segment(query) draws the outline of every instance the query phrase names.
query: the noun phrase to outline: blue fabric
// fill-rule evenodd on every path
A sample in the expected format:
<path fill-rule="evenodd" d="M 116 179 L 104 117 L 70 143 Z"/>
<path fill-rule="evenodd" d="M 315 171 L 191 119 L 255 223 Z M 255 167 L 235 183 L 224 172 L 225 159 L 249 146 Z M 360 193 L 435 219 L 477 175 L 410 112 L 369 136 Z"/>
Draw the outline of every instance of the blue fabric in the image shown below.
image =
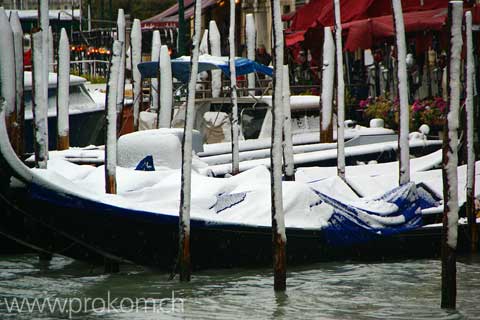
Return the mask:
<path fill-rule="evenodd" d="M 427 205 L 426 199 L 421 199 L 414 183 L 409 183 L 389 191 L 377 200 L 383 200 L 396 205 L 399 209 L 386 215 L 378 212 L 370 211 L 345 204 L 324 194 L 314 190 L 321 200 L 333 207 L 334 211 L 328 222 L 328 226 L 322 229 L 327 244 L 335 246 L 349 246 L 368 242 L 379 239 L 383 237 L 405 232 L 416 229 L 422 226 L 422 220 L 421 211 L 422 207 Z M 376 217 L 389 218 L 399 217 L 403 215 L 403 221 L 399 222 L 390 221 L 389 223 L 383 223 L 375 219 Z"/>
<path fill-rule="evenodd" d="M 155 171 L 154 163 L 153 158 L 151 155 L 149 155 L 147 156 L 139 162 L 135 169 L 135 170 L 142 171 Z"/>
<path fill-rule="evenodd" d="M 273 69 L 269 67 L 248 59 L 237 57 L 235 61 L 237 76 L 248 74 L 253 72 L 257 72 L 265 74 L 269 76 L 273 76 Z M 184 83 L 188 82 L 190 73 L 190 59 L 179 58 L 171 60 L 172 68 L 172 73 L 175 78 Z M 230 73 L 228 61 L 215 63 L 211 62 L 204 62 L 200 61 L 198 67 L 198 73 L 215 69 L 219 69 L 229 77 Z M 137 66 L 143 78 L 153 78 L 157 77 L 158 67 L 158 62 L 143 62 Z"/>

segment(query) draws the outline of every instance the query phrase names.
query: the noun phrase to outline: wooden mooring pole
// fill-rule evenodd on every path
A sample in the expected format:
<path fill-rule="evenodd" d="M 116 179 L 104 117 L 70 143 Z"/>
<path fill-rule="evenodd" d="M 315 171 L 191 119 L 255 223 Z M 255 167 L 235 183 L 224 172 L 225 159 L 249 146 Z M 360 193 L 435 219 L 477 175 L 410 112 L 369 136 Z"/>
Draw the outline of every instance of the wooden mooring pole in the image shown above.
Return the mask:
<path fill-rule="evenodd" d="M 443 200 L 444 206 L 441 255 L 442 259 L 442 284 L 441 307 L 453 309 L 456 307 L 456 254 L 458 223 L 458 179 L 457 175 L 458 157 L 458 134 L 459 118 L 460 96 L 460 76 L 461 54 L 463 42 L 462 35 L 463 1 L 452 1 L 449 3 L 448 18 L 448 25 L 450 28 L 450 50 L 448 51 L 447 68 L 448 99 L 445 132 L 443 146 L 442 174 L 443 178 Z"/>
<path fill-rule="evenodd" d="M 172 113 L 173 103 L 172 95 L 173 87 L 173 82 L 171 65 L 171 61 L 167 45 L 162 45 L 160 48 L 159 75 L 160 79 L 158 83 L 159 83 L 159 99 L 160 103 L 157 122 L 159 128 L 170 128 L 171 124 Z"/>
<path fill-rule="evenodd" d="M 330 27 L 325 27 L 324 30 L 323 57 L 322 86 L 320 120 L 320 143 L 329 143 L 333 142 L 333 97 L 335 76 L 335 45 Z"/>
<path fill-rule="evenodd" d="M 124 95 L 125 91 L 125 78 L 126 56 L 126 25 L 124 11 L 122 8 L 118 9 L 117 22 L 117 38 L 122 44 L 121 58 L 118 73 L 118 79 L 116 99 L 117 100 L 116 105 L 118 114 L 117 119 L 118 124 L 117 127 L 118 134 L 119 136 L 122 129 L 123 123 Z"/>
<path fill-rule="evenodd" d="M 283 27 L 281 19 L 280 0 L 271 0 L 272 14 L 272 28 L 274 48 L 273 53 L 273 65 L 274 69 L 273 82 L 272 113 L 272 126 L 271 169 L 271 205 L 272 227 L 273 262 L 274 280 L 274 291 L 286 291 L 286 237 L 283 207 L 282 184 L 282 139 L 284 118 L 283 111 L 283 96 L 282 92 L 283 86 L 283 63 L 284 48 Z"/>
<path fill-rule="evenodd" d="M 471 11 L 465 12 L 466 36 L 466 82 L 466 99 L 465 104 L 467 124 L 466 123 L 467 161 L 466 210 L 468 222 L 470 238 L 471 244 L 470 242 L 471 251 L 475 253 L 478 249 L 478 232 L 476 222 L 475 201 L 475 161 L 474 138 L 475 125 L 474 102 L 474 81 L 475 71 L 474 52 L 472 28 L 472 15 Z"/>
<path fill-rule="evenodd" d="M 159 91 L 158 82 L 159 82 L 157 78 L 154 77 L 151 79 L 150 98 L 151 103 L 150 107 L 157 110 L 158 114 L 160 110 L 159 100 L 160 102 L 159 95 Z M 151 59 L 152 62 L 156 61 L 159 62 L 160 56 L 161 38 L 159 30 L 155 30 L 152 35 Z M 158 118 L 157 120 L 157 127 L 158 125 Z"/>
<path fill-rule="evenodd" d="M 253 14 L 250 13 L 245 15 L 245 33 L 247 49 L 247 58 L 251 60 L 255 60 L 255 53 L 256 35 L 256 31 L 255 22 Z M 255 88 L 255 74 L 250 72 L 247 76 L 248 82 L 248 88 Z M 250 93 L 254 94 L 255 90 L 251 90 Z"/>
<path fill-rule="evenodd" d="M 180 278 L 181 282 L 190 281 L 191 273 L 190 240 L 190 219 L 191 197 L 192 146 L 195 109 L 195 102 L 196 84 L 198 72 L 199 49 L 201 29 L 201 0 L 195 0 L 194 27 L 194 31 L 192 44 L 191 67 L 188 89 L 184 131 L 182 142 L 182 159 L 181 182 L 180 200 L 179 221 L 179 240 L 178 263 Z"/>
<path fill-rule="evenodd" d="M 142 100 L 142 80 L 140 72 L 137 67 L 138 64 L 141 63 L 142 57 L 142 36 L 140 20 L 138 19 L 134 19 L 131 32 L 131 62 L 132 68 L 133 102 L 133 126 L 135 131 L 137 131 L 139 126 L 139 116 L 140 108 Z"/>
<path fill-rule="evenodd" d="M 396 34 L 397 62 L 398 68 L 397 77 L 398 81 L 399 101 L 400 105 L 399 112 L 399 135 L 398 139 L 399 161 L 399 185 L 407 184 L 410 180 L 410 165 L 409 134 L 409 114 L 408 91 L 406 55 L 405 26 L 404 25 L 403 14 L 401 0 L 393 0 L 391 2 L 394 21 L 394 26 Z"/>
<path fill-rule="evenodd" d="M 240 132 L 238 117 L 237 91 L 235 57 L 236 55 L 235 36 L 235 22 L 236 0 L 230 0 L 230 17 L 229 36 L 228 40 L 229 44 L 229 59 L 230 81 L 231 109 L 231 136 L 232 158 L 232 175 L 235 175 L 239 173 L 239 136 Z"/>
<path fill-rule="evenodd" d="M 69 96 L 70 74 L 70 46 L 66 30 L 62 27 L 60 38 L 58 52 L 57 83 L 57 150 L 64 150 L 69 149 L 70 145 L 69 138 Z"/>
<path fill-rule="evenodd" d="M 294 157 L 292 137 L 291 120 L 290 92 L 289 69 L 288 65 L 283 65 L 283 74 L 282 85 L 284 117 L 283 132 L 283 142 L 284 176 L 286 181 L 295 181 Z"/>
<path fill-rule="evenodd" d="M 112 194 L 116 194 L 116 175 L 117 153 L 117 104 L 118 100 L 117 97 L 119 81 L 119 75 L 121 67 L 121 58 L 124 45 L 121 41 L 115 40 L 113 44 L 111 60 L 110 64 L 109 77 L 107 85 L 106 108 L 106 129 L 105 158 L 105 183 L 106 193 Z"/>

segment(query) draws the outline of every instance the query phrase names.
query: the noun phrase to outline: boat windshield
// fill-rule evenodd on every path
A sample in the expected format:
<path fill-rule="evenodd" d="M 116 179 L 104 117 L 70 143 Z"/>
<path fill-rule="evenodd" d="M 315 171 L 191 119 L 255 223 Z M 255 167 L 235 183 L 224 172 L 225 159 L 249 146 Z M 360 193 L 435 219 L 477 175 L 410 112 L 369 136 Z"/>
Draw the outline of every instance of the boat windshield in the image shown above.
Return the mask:
<path fill-rule="evenodd" d="M 74 107 L 74 109 L 81 109 L 78 107 L 86 106 L 90 106 L 95 103 L 89 94 L 87 90 L 83 84 L 79 85 L 70 86 L 69 91 L 69 104 L 70 108 Z M 49 88 L 48 93 L 48 109 L 56 109 L 57 89 L 55 88 Z M 32 90 L 26 90 L 24 95 L 25 103 L 25 107 L 27 111 L 32 109 Z"/>

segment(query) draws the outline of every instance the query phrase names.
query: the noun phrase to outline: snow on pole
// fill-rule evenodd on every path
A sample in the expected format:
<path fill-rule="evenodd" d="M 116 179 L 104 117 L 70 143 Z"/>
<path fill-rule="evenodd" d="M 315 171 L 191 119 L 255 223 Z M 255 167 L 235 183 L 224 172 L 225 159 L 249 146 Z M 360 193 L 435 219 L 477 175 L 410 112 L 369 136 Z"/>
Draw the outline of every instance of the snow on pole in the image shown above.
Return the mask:
<path fill-rule="evenodd" d="M 48 71 L 53 73 L 54 71 L 55 73 L 54 66 L 54 62 L 55 64 L 54 57 L 54 48 L 53 33 L 52 28 L 50 25 L 48 28 Z"/>
<path fill-rule="evenodd" d="M 229 45 L 229 58 L 230 80 L 231 110 L 231 128 L 232 160 L 232 174 L 235 175 L 239 173 L 239 141 L 238 143 L 239 135 L 238 113 L 237 94 L 236 73 L 235 58 L 235 54 L 236 50 L 235 45 L 235 13 L 236 7 L 235 0 L 230 0 L 230 15 L 229 38 L 228 37 Z"/>
<path fill-rule="evenodd" d="M 124 11 L 122 8 L 118 9 L 117 22 L 117 38 L 122 44 L 121 58 L 119 72 L 118 77 L 117 96 L 117 111 L 120 116 L 118 120 L 120 125 L 117 129 L 121 131 L 121 125 L 123 125 L 122 117 L 123 111 L 124 98 L 125 82 L 125 77 L 126 55 L 126 27 Z"/>
<path fill-rule="evenodd" d="M 246 18 L 246 34 L 247 54 L 247 58 L 251 60 L 255 60 L 255 54 L 256 34 L 256 30 L 254 17 L 251 13 L 246 15 L 245 20 Z M 255 88 L 255 74 L 250 72 L 247 76 L 248 84 L 248 88 Z M 253 89 L 250 93 L 254 93 Z"/>
<path fill-rule="evenodd" d="M 335 45 L 330 27 L 325 27 L 324 30 L 323 59 L 322 84 L 321 103 L 321 119 L 320 142 L 324 143 L 329 143 L 333 141 L 333 127 L 332 123 L 333 119 L 333 100 L 335 68 Z"/>
<path fill-rule="evenodd" d="M 142 101 L 142 81 L 140 72 L 137 67 L 138 64 L 141 63 L 142 53 L 142 37 L 140 19 L 134 19 L 131 32 L 131 55 L 132 69 L 133 91 L 133 103 L 134 131 L 138 130 L 139 115 L 140 109 L 140 105 Z"/>
<path fill-rule="evenodd" d="M 13 34 L 7 15 L 3 7 L 0 7 L 0 65 L 1 95 L 5 100 L 7 108 L 6 109 L 6 119 L 8 134 L 10 141 L 14 142 L 16 141 L 15 137 L 16 125 L 17 122 L 15 109 L 16 103 L 15 63 L 14 41 Z"/>
<path fill-rule="evenodd" d="M 58 50 L 57 91 L 57 150 L 64 150 L 69 148 L 69 95 L 70 73 L 70 47 L 68 37 L 65 29 L 62 27 Z"/>
<path fill-rule="evenodd" d="M 49 33 L 49 5 L 48 0 L 39 0 L 38 13 L 42 38 L 40 47 L 42 51 L 41 56 L 37 55 L 41 60 L 39 63 L 38 69 L 37 75 L 40 76 L 38 73 L 41 72 L 41 78 L 39 80 L 37 93 L 44 95 L 41 98 L 37 95 L 37 109 L 39 109 L 39 117 L 37 125 L 43 127 L 39 130 L 46 136 L 40 138 L 42 142 L 41 150 L 39 150 L 41 157 L 40 161 L 45 161 L 45 169 L 48 156 L 48 119 L 47 115 L 48 109 L 48 94 L 49 72 L 49 56 L 50 40 L 48 35 Z"/>
<path fill-rule="evenodd" d="M 33 33 L 31 38 L 32 42 L 32 94 L 32 105 L 34 129 L 34 138 L 35 164 L 37 168 L 47 169 L 48 153 L 48 119 L 47 115 L 48 109 L 48 102 L 47 97 L 44 93 L 43 88 L 43 71 L 45 70 L 44 47 L 49 44 L 43 41 L 43 31 L 38 31 Z"/>
<path fill-rule="evenodd" d="M 190 281 L 191 268 L 190 247 L 190 218 L 191 196 L 191 182 L 192 160 L 192 134 L 195 118 L 195 95 L 198 70 L 199 52 L 199 47 L 201 28 L 201 0 L 195 0 L 194 25 L 194 30 L 192 42 L 191 69 L 188 86 L 187 103 L 185 115 L 185 121 L 184 132 L 182 142 L 182 159 L 181 182 L 179 221 L 179 247 L 178 260 L 180 277 L 180 281 Z"/>
<path fill-rule="evenodd" d="M 288 65 L 283 65 L 283 77 L 282 81 L 283 85 L 283 102 L 284 114 L 283 135 L 284 139 L 283 146 L 284 167 L 285 173 L 285 180 L 290 181 L 294 181 L 295 179 L 294 165 L 293 146 L 292 140 L 291 119 L 290 96 L 289 69 Z"/>
<path fill-rule="evenodd" d="M 474 138 L 475 122 L 474 106 L 473 108 L 475 66 L 474 63 L 474 51 L 472 29 L 472 15 L 471 11 L 465 12 L 466 28 L 466 102 L 465 100 L 466 118 L 467 164 L 466 208 L 471 242 L 471 251 L 476 252 L 478 248 L 478 233 L 476 224 L 475 203 L 474 205 L 475 195 L 475 161 Z"/>
<path fill-rule="evenodd" d="M 118 78 L 122 67 L 122 53 L 124 45 L 121 41 L 115 40 L 113 44 L 111 61 L 110 64 L 109 77 L 107 85 L 106 106 L 106 131 L 105 154 L 105 187 L 106 193 L 112 194 L 116 194 L 117 187 L 116 182 L 117 146 L 117 96 L 118 92 L 117 87 L 119 84 Z"/>
<path fill-rule="evenodd" d="M 15 108 L 16 118 L 16 139 L 12 142 L 17 155 L 22 155 L 24 151 L 24 119 L 25 107 L 23 94 L 24 92 L 24 74 L 23 55 L 24 51 L 23 42 L 23 32 L 20 20 L 17 11 L 12 11 L 10 18 L 10 24 L 12 29 L 14 45 L 15 63 L 16 104 Z"/>
<path fill-rule="evenodd" d="M 160 33 L 157 29 L 153 33 L 152 37 L 151 60 L 152 61 L 159 61 L 160 55 L 161 40 Z M 157 110 L 158 113 L 159 109 L 159 98 L 158 79 L 154 77 L 154 78 L 151 79 L 151 108 Z"/>
<path fill-rule="evenodd" d="M 168 50 L 168 46 L 162 44 L 160 52 L 160 78 L 161 76 L 160 84 L 161 82 L 160 91 L 160 106 L 161 106 L 159 114 L 158 123 L 158 128 L 170 128 L 171 124 L 173 102 L 173 98 L 172 94 L 173 90 L 171 62 L 170 57 Z"/>
<path fill-rule="evenodd" d="M 271 162 L 271 181 L 272 227 L 274 282 L 274 291 L 282 291 L 286 290 L 286 240 L 282 193 L 282 140 L 284 116 L 283 113 L 283 97 L 282 90 L 284 44 L 283 41 L 283 27 L 281 19 L 280 0 L 272 0 L 272 28 L 274 48 L 273 62 L 274 72 L 273 79 L 272 116 L 272 133 Z"/>
<path fill-rule="evenodd" d="M 458 138 L 460 95 L 460 78 L 461 54 L 463 42 L 462 33 L 463 1 L 452 1 L 449 3 L 448 20 L 448 25 L 450 28 L 450 48 L 447 61 L 449 99 L 447 105 L 448 112 L 446 121 L 446 125 L 448 129 L 443 141 L 443 157 L 442 164 L 444 213 L 443 218 L 442 241 L 442 286 L 441 307 L 444 308 L 454 309 L 456 304 L 456 254 L 458 223 L 458 178 L 457 174 L 458 158 Z"/>
<path fill-rule="evenodd" d="M 334 0 L 335 14 L 335 28 L 336 50 L 337 79 L 337 169 L 339 178 L 345 179 L 345 169 L 344 132 L 345 110 L 344 96 L 345 94 L 343 67 L 343 55 L 342 36 L 341 19 L 340 4 L 339 0 Z"/>
<path fill-rule="evenodd" d="M 221 56 L 221 36 L 214 20 L 211 20 L 209 24 L 209 29 L 210 51 L 212 56 Z M 212 80 L 212 97 L 219 97 L 221 92 L 222 82 L 222 75 L 220 70 L 211 70 Z"/>
<path fill-rule="evenodd" d="M 209 53 L 208 40 L 208 29 L 205 29 L 203 35 L 200 45 L 199 49 L 199 53 L 200 55 L 204 54 L 208 54 Z"/>
<path fill-rule="evenodd" d="M 392 0 L 392 7 L 394 22 L 394 26 L 396 33 L 397 56 L 398 70 L 397 76 L 398 80 L 399 101 L 400 105 L 399 112 L 399 126 L 398 149 L 400 154 L 399 161 L 399 185 L 407 184 L 410 180 L 410 172 L 409 131 L 409 113 L 408 90 L 406 55 L 406 50 L 405 31 L 402 8 L 401 0 Z"/>

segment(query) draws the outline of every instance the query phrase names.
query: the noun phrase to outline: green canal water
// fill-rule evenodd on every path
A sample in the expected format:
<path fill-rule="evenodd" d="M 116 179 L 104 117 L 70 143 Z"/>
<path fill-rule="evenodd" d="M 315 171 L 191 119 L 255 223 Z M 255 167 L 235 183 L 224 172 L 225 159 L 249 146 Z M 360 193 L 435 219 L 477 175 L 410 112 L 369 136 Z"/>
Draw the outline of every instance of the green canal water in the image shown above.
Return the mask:
<path fill-rule="evenodd" d="M 289 268 L 286 294 L 275 294 L 272 288 L 273 276 L 269 269 L 238 269 L 202 271 L 194 274 L 191 283 L 185 284 L 168 280 L 169 274 L 156 272 L 133 266 L 123 267 L 118 274 L 102 274 L 102 270 L 62 257 L 54 257 L 49 265 L 39 264 L 36 255 L 18 255 L 14 256 L 0 256 L 0 319 L 226 319 L 480 319 L 480 256 L 461 256 L 457 265 L 458 279 L 457 311 L 440 310 L 440 262 L 436 260 L 415 260 L 369 263 L 347 262 L 324 263 Z"/>

